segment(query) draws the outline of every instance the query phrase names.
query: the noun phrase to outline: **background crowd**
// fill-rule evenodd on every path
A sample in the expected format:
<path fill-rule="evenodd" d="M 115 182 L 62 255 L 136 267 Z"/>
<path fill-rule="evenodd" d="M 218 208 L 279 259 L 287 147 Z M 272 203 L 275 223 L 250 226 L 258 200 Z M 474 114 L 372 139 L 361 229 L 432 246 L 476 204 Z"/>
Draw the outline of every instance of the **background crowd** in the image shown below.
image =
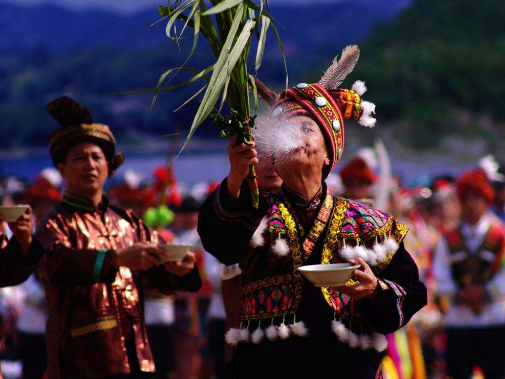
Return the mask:
<path fill-rule="evenodd" d="M 146 287 L 145 314 L 148 336 L 154 356 L 159 378 L 180 378 L 189 379 L 222 378 L 230 355 L 225 346 L 226 314 L 222 296 L 223 268 L 215 258 L 203 250 L 197 231 L 198 213 L 202 203 L 219 183 L 200 183 L 189 185 L 177 181 L 172 166 L 156 168 L 150 175 L 128 170 L 106 190 L 110 202 L 132 210 L 168 241 L 191 244 L 195 253 L 203 284 L 198 294 L 182 293 L 166 296 Z M 443 291 L 438 290 L 434 262 L 442 237 L 460 224 L 462 216 L 461 198 L 456 178 L 448 175 L 434 177 L 425 186 L 405 187 L 400 177 L 385 176 L 383 167 L 378 167 L 374 149 L 362 149 L 336 173 L 326 180 L 333 193 L 370 203 L 380 201 L 379 192 L 387 191 L 386 202 L 383 207 L 411 229 L 404 243 L 419 267 L 421 278 L 428 288 L 429 305 L 422 310 L 407 327 L 388 337 L 389 343 L 388 353 L 383 362 L 385 377 L 393 379 L 442 378 L 446 376 L 447 335 L 444 325 L 444 314 L 450 306 L 450 300 Z M 2 340 L 0 350 L 2 373 L 6 378 L 43 378 L 46 370 L 45 327 L 48 312 L 45 302 L 43 285 L 38 271 L 20 286 L 3 288 L 0 293 L 0 303 Z M 47 167 L 31 183 L 17 177 L 2 177 L 0 190 L 2 205 L 30 203 L 35 226 L 42 216 L 59 201 L 64 184 L 57 170 Z M 502 179 L 503 167 L 488 157 L 480 162 L 482 172 L 494 171 L 495 175 L 487 175 L 495 194 L 487 205 L 499 224 L 505 220 L 505 184 Z M 477 368 L 474 375 L 481 375 Z M 6 223 L 3 227 L 9 235 Z"/>

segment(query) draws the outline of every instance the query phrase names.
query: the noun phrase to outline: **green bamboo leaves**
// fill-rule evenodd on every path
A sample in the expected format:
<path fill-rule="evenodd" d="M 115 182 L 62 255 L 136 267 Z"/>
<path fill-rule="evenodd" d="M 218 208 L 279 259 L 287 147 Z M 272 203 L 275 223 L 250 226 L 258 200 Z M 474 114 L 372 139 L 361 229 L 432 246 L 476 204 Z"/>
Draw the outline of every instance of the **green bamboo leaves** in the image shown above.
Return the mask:
<path fill-rule="evenodd" d="M 250 100 L 250 87 L 256 109 L 258 101 L 253 76 L 248 73 L 248 61 L 253 35 L 257 36 L 257 48 L 254 63 L 254 73 L 257 74 L 263 59 L 268 29 L 274 32 L 282 54 L 287 73 L 283 47 L 270 14 L 264 10 L 264 5 L 268 6 L 268 1 L 260 0 L 259 6 L 250 0 L 209 0 L 212 7 L 208 8 L 204 0 L 185 0 L 177 2 L 175 6 L 159 7 L 160 15 L 169 19 L 166 28 L 166 35 L 178 43 L 187 26 L 194 28 L 193 39 L 191 50 L 182 66 L 176 69 L 171 69 L 162 74 L 155 89 L 154 103 L 159 92 L 190 84 L 212 73 L 206 85 L 202 87 L 182 105 L 199 96 L 203 91 L 203 97 L 194 117 L 186 139 L 183 144 L 181 151 L 185 148 L 199 126 L 212 115 L 214 120 L 228 120 L 244 127 L 231 128 L 239 134 L 238 143 L 250 141 L 251 129 L 255 117 L 251 117 Z M 196 51 L 200 33 L 205 37 L 216 59 L 215 63 L 204 70 L 198 72 L 191 78 L 182 83 L 168 86 L 163 83 L 172 81 L 179 71 L 183 70 Z M 253 166 L 251 168 L 248 178 L 254 207 L 258 207 L 259 195 Z M 229 106 L 232 116 L 224 117 L 221 112 L 225 103 Z M 181 31 L 177 33 L 177 27 L 182 24 Z"/>

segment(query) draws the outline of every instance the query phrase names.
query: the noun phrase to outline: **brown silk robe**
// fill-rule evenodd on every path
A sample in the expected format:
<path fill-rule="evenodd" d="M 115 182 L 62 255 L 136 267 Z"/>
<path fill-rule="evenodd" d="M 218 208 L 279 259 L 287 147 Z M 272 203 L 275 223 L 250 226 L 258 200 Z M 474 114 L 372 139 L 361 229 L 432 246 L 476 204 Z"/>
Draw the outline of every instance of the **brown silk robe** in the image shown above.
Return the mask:
<path fill-rule="evenodd" d="M 159 237 L 130 212 L 109 205 L 105 197 L 99 210 L 94 210 L 90 202 L 65 192 L 62 202 L 54 207 L 40 224 L 36 237 L 43 244 L 46 254 L 42 263 L 46 286 L 47 301 L 51 311 L 47 326 L 48 366 L 49 379 L 60 378 L 95 378 L 134 373 L 153 373 L 155 368 L 146 333 L 143 312 L 143 295 L 139 284 L 141 279 L 149 281 L 151 285 L 163 293 L 170 293 L 176 290 L 198 291 L 201 281 L 196 267 L 182 278 L 168 272 L 163 265 L 141 272 L 133 272 L 124 266 L 119 269 L 112 267 L 112 251 L 127 247 L 136 242 L 149 241 L 157 243 Z"/>

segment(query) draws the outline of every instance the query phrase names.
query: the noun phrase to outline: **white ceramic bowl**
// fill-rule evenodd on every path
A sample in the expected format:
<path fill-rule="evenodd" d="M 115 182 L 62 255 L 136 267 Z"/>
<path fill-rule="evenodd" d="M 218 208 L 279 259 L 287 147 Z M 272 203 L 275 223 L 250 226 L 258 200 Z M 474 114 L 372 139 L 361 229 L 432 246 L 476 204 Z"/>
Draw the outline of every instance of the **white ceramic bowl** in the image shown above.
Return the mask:
<path fill-rule="evenodd" d="M 9 222 L 14 222 L 24 213 L 25 213 L 29 206 L 30 205 L 23 204 L 19 204 L 21 205 L 7 206 L 0 206 L 0 212 L 4 217 L 4 221 Z"/>
<path fill-rule="evenodd" d="M 181 261 L 184 257 L 190 250 L 193 246 L 190 244 L 158 244 L 158 248 L 170 254 L 168 257 L 164 256 L 160 256 L 162 263 L 170 262 L 174 262 Z"/>
<path fill-rule="evenodd" d="M 310 281 L 317 287 L 332 287 L 344 285 L 352 276 L 354 270 L 360 267 L 359 265 L 352 265 L 349 263 L 340 263 L 336 264 L 321 264 L 302 266 L 297 269 Z"/>

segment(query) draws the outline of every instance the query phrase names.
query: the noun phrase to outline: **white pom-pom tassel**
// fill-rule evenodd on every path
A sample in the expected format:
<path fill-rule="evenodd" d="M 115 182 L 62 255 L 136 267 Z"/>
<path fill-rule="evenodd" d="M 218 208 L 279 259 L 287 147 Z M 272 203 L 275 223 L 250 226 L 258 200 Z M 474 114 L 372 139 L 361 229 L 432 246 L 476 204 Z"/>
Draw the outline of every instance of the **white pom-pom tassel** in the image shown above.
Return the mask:
<path fill-rule="evenodd" d="M 299 322 L 295 323 L 297 324 L 293 324 L 290 326 L 293 333 L 298 336 L 303 337 L 307 336 L 309 334 L 308 330 L 303 321 Z"/>
<path fill-rule="evenodd" d="M 368 262 L 369 258 L 367 249 L 364 246 L 358 245 L 354 248 L 355 254 L 355 258 L 360 258 L 367 262 Z"/>
<path fill-rule="evenodd" d="M 350 347 L 355 349 L 356 348 L 359 346 L 359 342 L 358 337 L 357 335 L 351 332 L 349 334 L 349 339 L 348 343 Z"/>
<path fill-rule="evenodd" d="M 240 340 L 240 330 L 235 328 L 232 328 L 228 330 L 228 331 L 225 335 L 225 341 L 229 344 L 235 346 L 237 345 Z"/>
<path fill-rule="evenodd" d="M 375 350 L 379 352 L 386 350 L 388 343 L 386 337 L 383 335 L 376 333 L 374 336 L 373 345 Z"/>
<path fill-rule="evenodd" d="M 333 320 L 332 323 L 332 330 L 333 332 L 338 338 L 341 342 L 347 342 L 348 340 L 348 335 L 347 330 L 343 324 L 344 323 L 338 322 L 340 321 Z"/>
<path fill-rule="evenodd" d="M 273 325 L 270 325 L 266 330 L 266 335 L 269 340 L 272 341 L 276 339 L 277 339 L 278 335 L 277 327 Z"/>
<path fill-rule="evenodd" d="M 378 262 L 377 257 L 374 250 L 368 249 L 367 248 L 368 259 L 366 262 L 371 266 L 375 266 Z"/>
<path fill-rule="evenodd" d="M 278 328 L 278 334 L 280 338 L 285 340 L 286 339 L 288 338 L 290 334 L 290 330 L 288 326 L 283 323 L 284 324 L 279 325 Z"/>
<path fill-rule="evenodd" d="M 371 115 L 376 113 L 375 112 L 375 104 L 367 101 L 364 101 L 360 104 L 363 108 L 363 113 L 358 122 L 362 125 L 366 127 L 372 128 L 374 127 L 376 123 L 376 119 Z"/>
<path fill-rule="evenodd" d="M 251 339 L 252 337 L 252 342 L 255 344 L 259 344 L 263 338 L 265 333 L 263 331 L 261 328 L 257 328 L 253 333 Z"/>
<path fill-rule="evenodd" d="M 350 260 L 355 258 L 355 256 L 354 247 L 353 247 L 349 245 L 344 245 L 340 251 L 340 256 L 345 260 Z"/>
<path fill-rule="evenodd" d="M 241 274 L 242 272 L 238 264 L 228 266 L 224 265 L 220 265 L 219 270 L 219 274 L 222 280 L 228 280 Z"/>
<path fill-rule="evenodd" d="M 378 242 L 374 244 L 373 249 L 375 253 L 376 259 L 377 262 L 381 262 L 385 260 L 387 256 L 387 249 L 385 245 L 383 244 L 379 244 Z"/>
<path fill-rule="evenodd" d="M 289 253 L 289 247 L 287 242 L 285 239 L 279 238 L 281 239 L 277 239 L 272 247 L 272 251 L 279 256 L 283 257 L 288 255 Z"/>
<path fill-rule="evenodd" d="M 359 338 L 359 347 L 363 350 L 367 350 L 371 348 L 372 346 L 372 339 L 367 335 L 361 335 Z"/>
<path fill-rule="evenodd" d="M 247 328 L 245 329 L 240 329 L 240 341 L 244 342 L 248 342 L 250 337 L 250 334 L 248 329 Z"/>
<path fill-rule="evenodd" d="M 265 240 L 263 234 L 267 227 L 267 219 L 263 218 L 260 223 L 253 235 L 250 242 L 250 246 L 254 248 L 257 247 L 264 246 L 265 242 Z"/>
<path fill-rule="evenodd" d="M 386 247 L 387 254 L 392 254 L 396 252 L 399 248 L 399 244 L 394 240 L 392 238 L 388 238 L 384 243 L 385 249 Z"/>
<path fill-rule="evenodd" d="M 361 81 L 362 80 L 357 80 L 352 86 L 352 90 L 354 90 L 359 96 L 363 96 L 363 95 L 367 90 L 367 86 L 366 88 L 365 82 Z"/>

